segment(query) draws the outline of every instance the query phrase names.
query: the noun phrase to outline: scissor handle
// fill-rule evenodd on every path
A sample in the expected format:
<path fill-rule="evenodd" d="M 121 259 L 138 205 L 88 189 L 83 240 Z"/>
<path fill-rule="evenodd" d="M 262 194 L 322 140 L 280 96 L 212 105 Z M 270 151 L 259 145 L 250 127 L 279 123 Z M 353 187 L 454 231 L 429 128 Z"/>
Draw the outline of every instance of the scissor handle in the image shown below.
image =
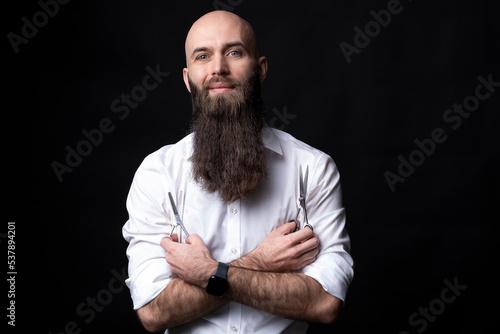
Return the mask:
<path fill-rule="evenodd" d="M 298 231 L 300 228 L 300 226 L 297 220 L 295 219 L 293 219 L 288 222 L 294 222 L 296 225 L 296 227 L 292 233 Z M 304 227 L 308 227 L 309 228 L 313 231 L 314 231 L 313 226 L 307 222 L 306 223 Z"/>
<path fill-rule="evenodd" d="M 173 223 L 172 224 L 172 228 L 169 235 L 168 236 L 173 242 L 172 236 L 177 226 L 177 223 L 175 222 Z"/>

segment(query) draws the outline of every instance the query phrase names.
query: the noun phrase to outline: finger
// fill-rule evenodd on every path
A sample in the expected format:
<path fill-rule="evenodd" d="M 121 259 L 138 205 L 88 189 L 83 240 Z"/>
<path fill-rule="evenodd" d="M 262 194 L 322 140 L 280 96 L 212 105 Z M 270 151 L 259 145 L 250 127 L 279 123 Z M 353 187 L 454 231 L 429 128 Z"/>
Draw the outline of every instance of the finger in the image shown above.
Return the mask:
<path fill-rule="evenodd" d="M 298 257 L 297 262 L 298 267 L 294 269 L 296 270 L 300 269 L 316 261 L 317 257 L 319 253 L 319 246 L 318 248 L 319 242 L 317 245 L 316 243 L 311 246 L 310 244 L 309 246 L 309 247 L 304 249 L 304 253 Z M 306 242 L 310 243 L 310 241 Z"/>
<path fill-rule="evenodd" d="M 170 246 L 168 245 L 173 241 L 168 237 L 169 236 L 165 237 L 161 240 L 160 245 L 166 252 L 168 250 L 166 249 Z"/>
<path fill-rule="evenodd" d="M 319 248 L 320 242 L 319 244 L 319 239 L 315 237 L 309 239 L 302 242 L 296 246 L 295 246 L 297 250 L 297 254 L 300 256 L 311 251 L 313 251 L 317 253 L 319 253 Z"/>
<path fill-rule="evenodd" d="M 167 250 L 167 246 L 168 247 L 172 244 L 169 242 L 172 242 L 177 243 L 179 239 L 177 234 L 173 234 L 170 236 L 164 237 L 161 241 L 160 243 L 161 247 Z"/>
<path fill-rule="evenodd" d="M 288 222 L 277 228 L 275 231 L 281 235 L 286 235 L 292 233 L 296 228 L 296 223 L 293 221 L 289 222 Z"/>
<path fill-rule="evenodd" d="M 294 219 L 293 219 L 288 222 L 291 223 L 291 222 L 295 223 L 295 227 L 293 231 L 290 233 L 292 233 L 300 229 L 300 225 L 298 221 Z"/>
<path fill-rule="evenodd" d="M 314 234 L 311 229 L 307 228 L 303 228 L 293 233 L 286 235 L 291 238 L 292 238 L 292 242 L 295 243 L 301 243 L 314 237 Z"/>
<path fill-rule="evenodd" d="M 299 267 L 294 270 L 296 270 L 301 269 L 306 266 L 314 262 L 317 258 L 318 253 L 317 250 L 312 250 L 302 255 L 304 256 L 302 256 L 299 260 Z"/>

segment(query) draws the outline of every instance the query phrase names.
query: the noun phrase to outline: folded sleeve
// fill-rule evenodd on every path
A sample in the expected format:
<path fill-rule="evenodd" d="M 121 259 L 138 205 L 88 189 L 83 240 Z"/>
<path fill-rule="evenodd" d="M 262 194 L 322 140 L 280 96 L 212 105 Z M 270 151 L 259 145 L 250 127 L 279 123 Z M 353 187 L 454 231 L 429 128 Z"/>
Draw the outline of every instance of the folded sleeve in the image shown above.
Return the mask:
<path fill-rule="evenodd" d="M 333 160 L 326 153 L 319 160 L 314 169 L 306 197 L 306 205 L 309 222 L 313 227 L 320 240 L 320 252 L 315 262 L 303 268 L 302 272 L 318 281 L 328 293 L 344 301 L 354 273 L 353 269 L 354 263 L 350 253 L 350 239 L 345 226 L 346 219 L 345 210 L 342 203 L 342 198 L 339 173 Z"/>
<path fill-rule="evenodd" d="M 130 217 L 122 229 L 123 236 L 128 243 L 127 256 L 129 261 L 128 270 L 129 277 L 125 281 L 130 290 L 134 309 L 139 309 L 157 296 L 167 285 L 172 279 L 172 273 L 165 259 L 165 251 L 160 245 L 160 241 L 167 236 L 171 223 L 166 211 L 165 180 L 162 171 L 162 165 L 158 162 L 161 158 L 158 153 L 147 157 L 138 169 L 134 177 L 127 199 L 127 209 Z"/>

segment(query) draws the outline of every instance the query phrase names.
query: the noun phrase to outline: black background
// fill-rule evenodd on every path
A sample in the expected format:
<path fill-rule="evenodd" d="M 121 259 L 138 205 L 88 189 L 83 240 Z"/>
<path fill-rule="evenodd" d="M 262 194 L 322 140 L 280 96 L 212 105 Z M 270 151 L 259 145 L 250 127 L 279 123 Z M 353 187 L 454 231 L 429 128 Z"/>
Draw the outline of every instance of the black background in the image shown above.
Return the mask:
<path fill-rule="evenodd" d="M 226 8 L 247 19 L 255 27 L 263 54 L 269 58 L 269 74 L 262 88 L 267 110 L 266 119 L 298 138 L 332 155 L 340 171 L 356 270 L 342 317 L 332 326 L 312 325 L 311 333 L 421 332 L 430 333 L 479 333 L 495 323 L 498 285 L 494 271 L 499 263 L 493 252 L 498 239 L 499 139 L 500 86 L 496 88 L 456 129 L 442 118 L 446 110 L 474 95 L 479 76 L 500 82 L 498 6 L 492 1 L 400 1 L 400 13 L 392 15 L 389 25 L 373 32 L 370 42 L 347 61 L 339 45 L 343 42 L 354 45 L 355 27 L 364 30 L 365 24 L 374 20 L 370 12 L 386 9 L 389 1 L 279 1 L 222 0 L 235 6 Z M 135 170 L 146 155 L 185 136 L 191 116 L 190 96 L 183 84 L 184 40 L 189 27 L 198 17 L 214 9 L 213 1 L 92 1 L 66 3 L 15 53 L 7 33 L 21 34 L 23 16 L 33 23 L 33 15 L 42 9 L 36 1 L 3 4 L 2 17 L 3 96 L 2 104 L 4 131 L 4 219 L 1 243 L 5 255 L 7 222 L 16 221 L 16 327 L 7 327 L 17 333 L 58 333 L 62 332 L 89 333 L 145 333 L 137 321 L 128 290 L 113 278 L 127 265 L 121 229 L 127 218 L 125 201 Z M 55 161 L 65 164 L 67 144 L 74 149 L 85 138 L 81 130 L 93 130 L 107 117 L 114 127 L 60 183 L 51 165 Z M 406 159 L 418 148 L 414 141 L 428 139 L 435 128 L 443 129 L 446 139 L 392 191 L 383 175 L 387 171 L 397 174 L 400 155 Z M 124 119 L 110 109 L 113 101 L 142 83 L 148 65 L 170 74 Z M 447 281 L 468 287 L 451 303 L 439 302 Z M 431 307 L 439 314 L 429 320 L 411 323 L 408 318 L 421 307 Z"/>

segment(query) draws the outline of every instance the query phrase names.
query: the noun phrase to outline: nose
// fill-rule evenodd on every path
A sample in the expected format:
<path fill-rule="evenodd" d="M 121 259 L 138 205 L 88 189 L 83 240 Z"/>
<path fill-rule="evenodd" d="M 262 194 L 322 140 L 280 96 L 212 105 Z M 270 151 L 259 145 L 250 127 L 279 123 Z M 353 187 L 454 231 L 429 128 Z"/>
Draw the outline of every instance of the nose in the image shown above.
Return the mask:
<path fill-rule="evenodd" d="M 224 56 L 222 55 L 218 55 L 213 58 L 212 66 L 212 75 L 228 75 L 229 73 L 229 68 L 226 60 Z"/>

